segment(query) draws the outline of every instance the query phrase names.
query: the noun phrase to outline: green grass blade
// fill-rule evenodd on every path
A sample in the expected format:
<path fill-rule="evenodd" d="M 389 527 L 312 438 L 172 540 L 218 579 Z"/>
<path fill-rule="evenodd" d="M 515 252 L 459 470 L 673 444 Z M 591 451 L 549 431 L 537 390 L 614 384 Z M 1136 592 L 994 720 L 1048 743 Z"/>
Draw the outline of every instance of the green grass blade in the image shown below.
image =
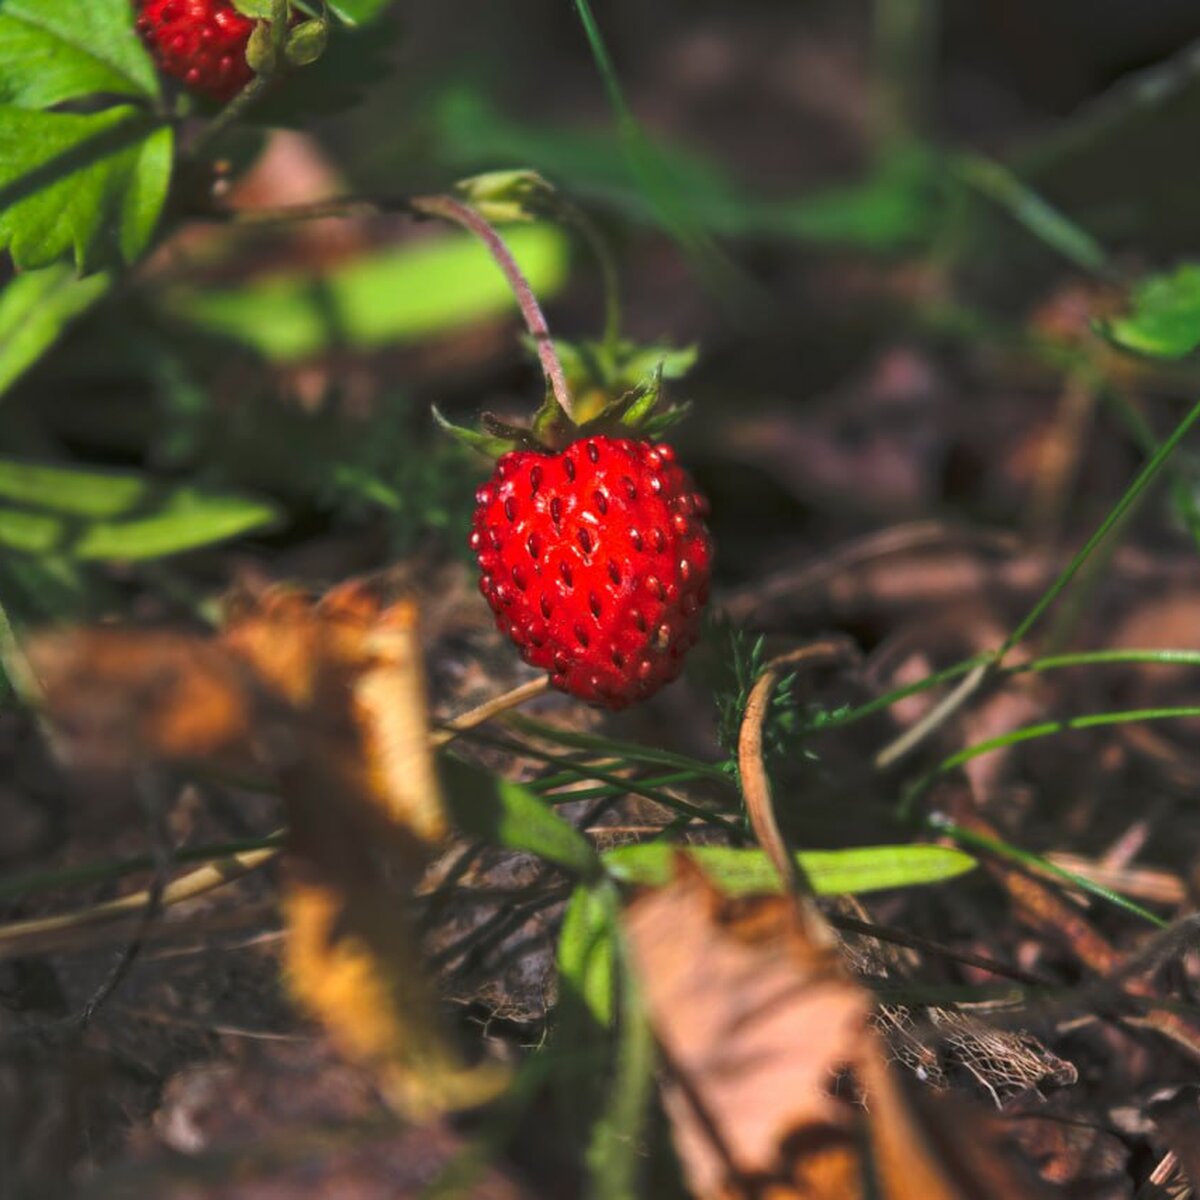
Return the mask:
<path fill-rule="evenodd" d="M 1033 870 L 1053 877 L 1098 898 L 1159 928 L 1165 928 L 1168 923 L 1146 909 L 1118 893 L 1033 853 L 1005 841 L 965 829 L 935 814 L 928 819 L 930 827 L 964 845 L 983 850 Z"/>
<path fill-rule="evenodd" d="M 941 882 L 970 871 L 976 864 L 972 856 L 950 847 L 918 844 L 863 847 L 830 851 L 801 851 L 795 857 L 819 895 L 855 894 Z M 704 871 L 714 885 L 732 896 L 780 891 L 779 876 L 762 850 L 704 846 L 684 848 L 661 841 L 615 848 L 603 854 L 604 865 L 612 877 L 623 883 L 663 886 L 673 877 L 677 855 L 684 852 Z"/>

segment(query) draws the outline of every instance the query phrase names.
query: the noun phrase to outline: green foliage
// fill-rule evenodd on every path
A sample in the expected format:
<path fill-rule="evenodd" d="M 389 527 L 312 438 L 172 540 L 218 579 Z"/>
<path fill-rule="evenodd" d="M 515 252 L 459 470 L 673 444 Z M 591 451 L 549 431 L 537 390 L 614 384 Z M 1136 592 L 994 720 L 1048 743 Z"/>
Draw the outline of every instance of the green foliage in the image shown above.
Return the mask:
<path fill-rule="evenodd" d="M 80 560 L 137 560 L 158 558 L 225 540 L 271 523 L 277 515 L 273 507 L 260 500 L 185 486 L 163 487 L 139 475 L 89 471 L 0 459 L 0 535 L 0 545 L 27 554 Z"/>
<path fill-rule="evenodd" d="M 0 248 L 7 248 L 19 270 L 44 267 L 69 254 L 81 273 L 132 263 L 147 249 L 166 199 L 173 163 L 173 132 L 146 108 L 159 100 L 158 81 L 151 61 L 135 33 L 130 0 L 94 0 L 82 5 L 69 0 L 5 0 L 0 6 Z M 85 112 L 49 111 L 55 104 L 103 96 L 105 107 Z"/>
<path fill-rule="evenodd" d="M 172 312 L 206 330 L 233 338 L 279 363 L 313 356 L 334 347 L 366 349 L 433 336 L 512 310 L 514 302 L 505 282 L 484 248 L 467 235 L 455 235 L 382 251 L 322 274 L 282 274 L 235 289 L 172 289 L 163 299 Z M 560 231 L 537 225 L 512 229 L 507 241 L 536 293 L 551 296 L 565 283 L 568 245 Z"/>
<path fill-rule="evenodd" d="M 1169 273 L 1152 276 L 1139 282 L 1133 290 L 1130 314 L 1105 322 L 1102 329 L 1112 341 L 1122 348 L 1153 357 L 1173 359 L 1185 357 L 1200 346 L 1200 264 L 1182 264 Z"/>
<path fill-rule="evenodd" d="M 901 844 L 828 851 L 802 851 L 795 858 L 819 895 L 856 894 L 942 882 L 972 870 L 976 860 L 959 849 L 935 845 Z M 669 842 L 655 842 L 616 848 L 602 855 L 607 872 L 623 883 L 658 886 L 668 884 L 674 873 L 676 856 L 685 852 L 720 890 L 734 896 L 780 891 L 779 875 L 762 850 L 701 845 L 683 850 Z"/>
<path fill-rule="evenodd" d="M 715 161 L 679 147 L 656 142 L 653 149 L 661 173 L 670 177 L 674 190 L 684 196 L 693 222 L 707 232 L 718 236 L 778 238 L 828 246 L 858 246 L 877 251 L 894 251 L 922 244 L 935 232 L 946 200 L 946 169 L 941 157 L 917 145 L 897 149 L 860 181 L 781 200 L 751 195 Z M 469 87 L 453 86 L 432 101 L 438 155 L 457 170 L 480 170 L 505 161 L 524 162 L 559 182 L 573 194 L 588 197 L 638 222 L 656 222 L 656 209 L 633 173 L 618 135 L 543 126 L 508 120 L 490 99 Z"/>
<path fill-rule="evenodd" d="M 643 344 L 620 338 L 611 344 L 602 341 L 582 340 L 577 342 L 555 339 L 554 344 L 572 392 L 579 397 L 594 389 L 610 397 L 619 397 L 628 392 L 649 387 L 661 373 L 661 379 L 673 380 L 681 378 L 695 365 L 698 351 L 696 346 L 676 347 L 664 342 Z"/>
<path fill-rule="evenodd" d="M 578 886 L 573 892 L 564 913 L 557 949 L 557 963 L 560 979 L 560 1004 L 579 1005 L 595 1025 L 607 1028 L 613 1022 L 615 1010 L 614 979 L 615 939 L 617 935 L 617 901 L 611 882 Z M 559 1026 L 560 1032 L 565 1014 L 560 1007 Z"/>
<path fill-rule="evenodd" d="M 91 114 L 39 112 L 12 107 L 0 108 L 0 247 L 7 247 L 18 269 L 45 267 L 70 254 L 81 272 L 135 261 L 148 246 L 166 197 L 172 169 L 173 137 L 171 129 L 124 104 Z"/>
<path fill-rule="evenodd" d="M 51 266 L 14 277 L 0 291 L 0 396 L 57 341 L 69 323 L 86 311 L 108 292 L 113 279 L 108 273 L 97 273 L 80 280 L 66 263 L 57 263 Z"/>
<path fill-rule="evenodd" d="M 751 635 L 721 617 L 710 619 L 707 639 L 715 651 L 715 677 L 712 681 L 717 714 L 717 733 L 719 744 L 731 757 L 727 769 L 736 770 L 735 754 L 739 731 L 751 689 L 763 669 L 765 638 L 761 636 L 752 640 Z M 789 674 L 779 681 L 773 692 L 769 712 L 764 723 L 763 746 L 768 755 L 781 753 L 791 744 L 802 727 L 794 700 L 795 674 Z"/>
<path fill-rule="evenodd" d="M 4 0 L 0 7 L 0 104 L 29 109 L 44 109 L 68 100 L 99 93 L 155 100 L 160 92 L 154 67 L 135 32 L 130 0 Z"/>
<path fill-rule="evenodd" d="M 453 821 L 463 832 L 487 843 L 535 854 L 585 879 L 598 877 L 601 870 L 599 857 L 587 838 L 527 789 L 453 757 L 444 757 L 442 765 L 447 807 Z"/>

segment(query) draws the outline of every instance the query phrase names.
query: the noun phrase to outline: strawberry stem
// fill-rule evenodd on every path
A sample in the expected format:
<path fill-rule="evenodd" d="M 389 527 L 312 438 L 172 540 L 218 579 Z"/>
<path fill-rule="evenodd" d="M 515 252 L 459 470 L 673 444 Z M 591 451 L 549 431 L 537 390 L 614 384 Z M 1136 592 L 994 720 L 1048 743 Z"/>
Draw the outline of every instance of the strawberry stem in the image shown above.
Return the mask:
<path fill-rule="evenodd" d="M 563 369 L 542 310 L 528 282 L 508 247 L 498 233 L 473 207 L 447 195 L 414 197 L 408 205 L 414 211 L 454 222 L 469 230 L 481 240 L 506 277 L 524 319 L 526 326 L 536 345 L 543 371 L 559 406 L 568 419 L 573 419 L 573 405 Z"/>

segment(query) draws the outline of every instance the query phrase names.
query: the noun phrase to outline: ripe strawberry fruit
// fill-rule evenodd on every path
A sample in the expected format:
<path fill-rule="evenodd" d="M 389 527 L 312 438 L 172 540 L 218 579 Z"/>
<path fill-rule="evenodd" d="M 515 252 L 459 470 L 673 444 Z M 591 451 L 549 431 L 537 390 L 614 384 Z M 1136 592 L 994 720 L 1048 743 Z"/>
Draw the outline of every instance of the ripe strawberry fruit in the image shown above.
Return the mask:
<path fill-rule="evenodd" d="M 228 101 L 252 79 L 253 73 L 245 58 L 247 45 L 255 23 L 237 11 L 228 0 L 139 0 L 140 12 L 136 22 L 138 30 L 160 69 L 166 74 L 181 80 L 191 89 L 221 101 Z"/>
<path fill-rule="evenodd" d="M 513 640 L 528 663 L 550 672 L 552 685 L 586 701 L 616 709 L 652 694 L 679 674 L 684 654 L 698 640 L 701 612 L 710 591 L 711 541 L 703 519 L 709 508 L 668 445 L 608 436 L 591 436 L 573 442 L 557 453 L 515 449 L 499 458 L 490 481 L 479 489 L 470 543 L 481 569 L 480 589 L 496 615 L 497 626 Z"/>

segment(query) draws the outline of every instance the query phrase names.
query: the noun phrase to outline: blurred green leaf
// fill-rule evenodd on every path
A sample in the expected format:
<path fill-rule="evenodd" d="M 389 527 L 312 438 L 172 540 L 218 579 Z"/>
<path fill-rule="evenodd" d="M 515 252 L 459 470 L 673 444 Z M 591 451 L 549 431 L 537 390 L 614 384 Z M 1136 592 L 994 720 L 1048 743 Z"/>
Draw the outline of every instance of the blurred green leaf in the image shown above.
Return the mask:
<path fill-rule="evenodd" d="M 48 267 L 15 276 L 0 291 L 0 396 L 56 342 L 70 322 L 89 308 L 109 290 L 113 279 L 107 273 L 99 273 L 80 279 L 67 263 L 59 263 Z"/>
<path fill-rule="evenodd" d="M 939 156 L 926 148 L 911 144 L 886 157 L 871 176 L 851 184 L 819 190 L 798 197 L 777 199 L 751 196 L 715 162 L 677 146 L 655 143 L 654 152 L 659 168 L 677 194 L 686 198 L 691 220 L 709 233 L 729 236 L 783 238 L 818 244 L 862 246 L 875 250 L 891 250 L 923 241 L 935 227 L 943 200 L 943 167 Z M 435 136 L 439 154 L 452 170 L 481 170 L 516 161 L 526 163 L 574 194 L 589 196 L 639 221 L 655 221 L 655 209 L 634 178 L 617 135 L 509 122 L 486 97 L 468 88 L 456 87 L 434 101 Z"/>
<path fill-rule="evenodd" d="M 1138 283 L 1131 294 L 1131 314 L 1104 322 L 1101 329 L 1111 340 L 1122 348 L 1146 355 L 1163 358 L 1182 358 L 1200 346 L 1200 264 L 1183 264 L 1170 273 L 1150 277 Z"/>
<path fill-rule="evenodd" d="M 49 510 L 56 513 L 93 518 L 105 518 L 128 514 L 139 506 L 151 502 L 155 486 L 143 476 L 124 473 L 87 470 L 31 463 L 13 459 L 0 459 L 0 499 Z"/>
<path fill-rule="evenodd" d="M 160 93 L 154 66 L 136 34 L 130 0 L 0 0 L 0 103 L 28 109 L 45 108 L 86 95 L 98 93 L 154 98 Z"/>
<path fill-rule="evenodd" d="M 516 309 L 505 281 L 483 247 L 468 236 L 452 235 L 381 252 L 324 274 L 283 274 L 235 289 L 173 290 L 164 299 L 173 312 L 206 328 L 240 340 L 274 360 L 285 361 L 312 356 L 339 345 L 365 349 L 393 342 L 417 340 Z M 505 238 L 535 291 L 544 298 L 556 292 L 566 281 L 568 250 L 564 236 L 552 227 L 535 225 L 511 229 Z"/>
<path fill-rule="evenodd" d="M 447 806 L 452 820 L 464 833 L 488 843 L 534 854 L 585 878 L 596 878 L 600 872 L 600 859 L 590 841 L 529 790 L 455 758 L 445 757 L 441 763 Z"/>
<path fill-rule="evenodd" d="M 331 11 L 348 24 L 356 25 L 371 21 L 377 17 L 388 7 L 390 0 L 330 0 L 329 7 Z"/>
<path fill-rule="evenodd" d="M 8 502 L 0 507 L 0 545 L 29 554 L 57 555 L 76 560 L 139 560 L 166 556 L 235 537 L 274 521 L 276 510 L 263 501 L 234 494 L 211 492 L 188 486 L 162 488 L 137 475 L 74 470 L 0 459 L 0 498 Z"/>
<path fill-rule="evenodd" d="M 125 105 L 90 114 L 38 112 L 0 106 L 0 248 L 7 247 L 18 269 L 41 268 L 70 253 L 81 272 L 117 263 L 132 263 L 148 245 L 165 201 L 172 167 L 173 134 L 170 128 Z"/>
<path fill-rule="evenodd" d="M 565 911 L 557 948 L 557 962 L 560 979 L 560 1006 L 566 999 L 565 992 L 569 991 L 572 1003 L 580 1003 L 597 1026 L 611 1026 L 614 1014 L 614 965 L 617 903 L 611 882 L 604 881 L 597 884 L 581 885 L 574 890 Z M 558 1019 L 561 1026 L 564 1014 L 560 1011 Z"/>
<path fill-rule="evenodd" d="M 852 848 L 843 850 L 798 852 L 796 858 L 818 894 L 831 895 L 866 892 L 940 882 L 964 873 L 975 867 L 975 860 L 968 854 L 951 847 L 917 844 Z M 667 884 L 673 876 L 675 855 L 686 852 L 719 889 L 733 895 L 779 891 L 779 877 L 763 851 L 722 847 L 692 847 L 683 849 L 672 843 L 658 842 L 620 847 L 602 855 L 607 871 L 620 882 L 659 886 Z"/>

